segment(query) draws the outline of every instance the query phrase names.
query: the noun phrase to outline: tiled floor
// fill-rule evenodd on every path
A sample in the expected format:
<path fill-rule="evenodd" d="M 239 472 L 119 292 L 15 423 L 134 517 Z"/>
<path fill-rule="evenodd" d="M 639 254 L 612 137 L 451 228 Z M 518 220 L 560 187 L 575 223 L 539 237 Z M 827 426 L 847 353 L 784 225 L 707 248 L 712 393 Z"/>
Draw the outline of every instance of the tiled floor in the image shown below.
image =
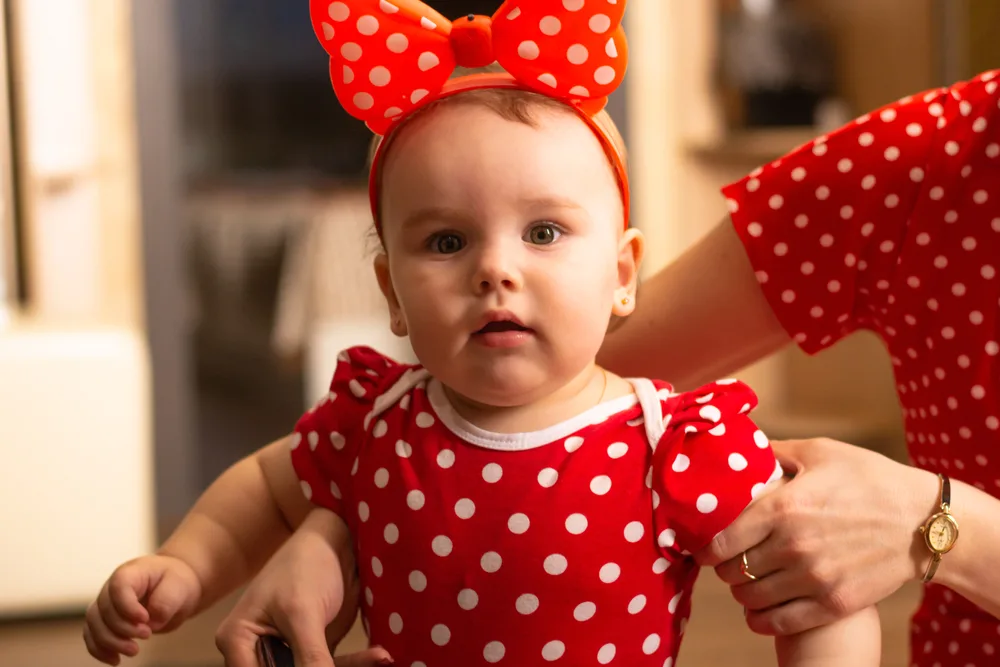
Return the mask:
<path fill-rule="evenodd" d="M 757 667 L 773 667 L 775 663 L 770 639 L 753 635 L 743 625 L 741 609 L 728 595 L 728 589 L 709 572 L 705 572 L 698 584 L 694 604 L 694 612 L 678 662 L 681 667 L 735 667 L 741 665 Z M 87 656 L 80 634 L 82 624 L 77 618 L 26 623 L 8 623 L 0 625 L 0 663 L 5 667 L 88 667 L 98 664 Z M 122 663 L 139 667 L 221 667 L 222 662 L 214 646 L 213 638 L 216 627 L 234 600 L 228 599 L 172 634 L 155 637 L 143 647 L 140 657 Z M 907 666 L 906 635 L 907 619 L 918 598 L 920 587 L 913 585 L 905 588 L 880 605 L 883 631 L 883 667 L 903 667 Z M 361 645 L 364 636 L 356 630 L 343 645 L 344 652 Z"/>

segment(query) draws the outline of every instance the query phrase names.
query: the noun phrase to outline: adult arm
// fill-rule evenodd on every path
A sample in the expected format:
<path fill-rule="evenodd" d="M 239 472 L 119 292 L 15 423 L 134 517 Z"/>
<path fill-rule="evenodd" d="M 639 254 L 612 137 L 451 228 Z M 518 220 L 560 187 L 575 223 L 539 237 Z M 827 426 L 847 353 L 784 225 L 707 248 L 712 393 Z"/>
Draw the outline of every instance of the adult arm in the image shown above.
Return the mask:
<path fill-rule="evenodd" d="M 608 336 L 598 358 L 600 364 L 624 376 L 650 376 L 667 378 L 680 390 L 689 390 L 738 370 L 775 352 L 791 341 L 775 316 L 760 287 L 743 245 L 730 220 L 726 219 L 674 261 L 641 286 L 636 311 L 613 333 Z"/>

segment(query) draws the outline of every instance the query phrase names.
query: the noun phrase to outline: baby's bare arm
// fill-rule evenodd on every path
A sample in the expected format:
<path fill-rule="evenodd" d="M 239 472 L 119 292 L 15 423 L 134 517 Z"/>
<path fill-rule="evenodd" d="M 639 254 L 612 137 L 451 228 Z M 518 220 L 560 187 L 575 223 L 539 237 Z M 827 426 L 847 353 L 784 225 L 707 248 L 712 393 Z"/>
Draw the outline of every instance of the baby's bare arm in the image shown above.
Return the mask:
<path fill-rule="evenodd" d="M 312 507 L 301 492 L 292 464 L 287 437 L 276 441 L 231 466 L 204 492 L 179 526 L 160 548 L 159 553 L 176 557 L 188 564 L 197 575 L 202 587 L 198 610 L 204 609 L 250 579 L 303 521 Z M 344 535 L 343 544 L 349 551 L 349 536 Z"/>
<path fill-rule="evenodd" d="M 881 660 L 881 630 L 877 608 L 871 606 L 826 626 L 820 626 L 796 635 L 776 637 L 775 645 L 779 667 L 878 667 Z"/>

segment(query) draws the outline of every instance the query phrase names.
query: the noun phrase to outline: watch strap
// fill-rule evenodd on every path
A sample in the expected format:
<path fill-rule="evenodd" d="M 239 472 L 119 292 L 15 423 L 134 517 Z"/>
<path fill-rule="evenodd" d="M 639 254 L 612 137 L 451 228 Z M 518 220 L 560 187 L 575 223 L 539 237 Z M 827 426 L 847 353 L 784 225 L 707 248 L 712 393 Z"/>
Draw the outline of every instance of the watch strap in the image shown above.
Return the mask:
<path fill-rule="evenodd" d="M 948 476 L 942 473 L 939 473 L 939 477 L 941 481 L 941 503 L 942 507 L 946 507 L 950 506 L 950 480 Z"/>
<path fill-rule="evenodd" d="M 938 553 L 934 553 L 928 566 L 923 579 L 924 583 L 930 582 L 935 574 L 942 559 L 942 554 Z"/>

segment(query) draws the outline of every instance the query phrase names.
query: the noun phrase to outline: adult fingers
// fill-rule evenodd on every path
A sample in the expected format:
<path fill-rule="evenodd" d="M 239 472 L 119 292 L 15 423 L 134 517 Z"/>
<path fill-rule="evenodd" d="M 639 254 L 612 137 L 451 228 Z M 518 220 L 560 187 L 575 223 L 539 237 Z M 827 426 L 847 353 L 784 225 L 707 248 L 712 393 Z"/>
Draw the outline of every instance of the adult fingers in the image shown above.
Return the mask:
<path fill-rule="evenodd" d="M 720 579 L 731 586 L 742 584 L 754 580 L 744 573 L 743 559 L 746 554 L 746 572 L 760 579 L 771 576 L 775 573 L 791 565 L 786 552 L 779 550 L 777 540 L 772 536 L 755 546 L 716 566 L 715 570 Z"/>
<path fill-rule="evenodd" d="M 289 619 L 290 627 L 286 629 L 286 636 L 294 654 L 297 667 L 334 667 L 334 662 L 329 648 L 326 642 L 325 623 L 318 617 L 302 616 L 295 619 Z"/>
<path fill-rule="evenodd" d="M 692 555 L 699 565 L 714 567 L 731 560 L 766 540 L 772 532 L 775 518 L 774 498 L 784 490 L 779 489 L 770 494 L 759 499 L 747 508 L 726 529 L 716 535 L 708 545 Z"/>
<path fill-rule="evenodd" d="M 797 634 L 822 625 L 826 625 L 838 620 L 838 616 L 832 611 L 811 598 L 800 598 L 773 608 L 747 612 L 746 621 L 749 628 L 757 634 L 773 636 L 783 636 Z"/>
<path fill-rule="evenodd" d="M 733 598 L 749 611 L 759 611 L 776 607 L 810 595 L 812 588 L 802 573 L 790 570 L 780 570 L 770 575 L 751 582 L 745 578 L 741 584 L 730 586 Z"/>
<path fill-rule="evenodd" d="M 222 655 L 225 667 L 264 667 L 258 662 L 257 651 L 257 645 L 264 632 L 263 628 L 255 628 L 227 620 L 219 628 L 215 637 L 216 646 Z"/>

